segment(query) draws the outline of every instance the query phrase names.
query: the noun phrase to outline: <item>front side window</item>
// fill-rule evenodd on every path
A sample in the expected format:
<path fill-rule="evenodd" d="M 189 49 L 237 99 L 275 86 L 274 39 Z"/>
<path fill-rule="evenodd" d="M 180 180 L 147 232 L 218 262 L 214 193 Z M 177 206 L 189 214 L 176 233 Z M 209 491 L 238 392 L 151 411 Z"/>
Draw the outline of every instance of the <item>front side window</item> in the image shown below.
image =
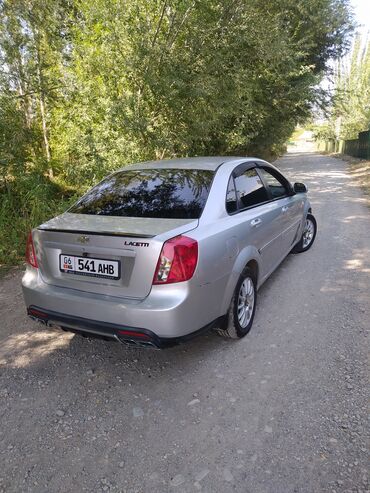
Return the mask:
<path fill-rule="evenodd" d="M 263 168 L 259 168 L 257 173 L 261 174 L 270 192 L 273 199 L 283 197 L 288 195 L 288 190 L 285 184 L 276 177 L 269 171 Z"/>
<path fill-rule="evenodd" d="M 195 219 L 200 217 L 206 202 L 212 183 L 214 172 L 209 170 L 187 169 L 143 169 L 141 170 L 123 170 L 110 176 L 93 188 L 76 203 L 68 212 L 93 215 L 156 218 Z"/>
<path fill-rule="evenodd" d="M 240 203 L 240 207 L 243 209 L 249 207 L 255 206 L 261 203 L 268 201 L 269 197 L 262 181 L 255 169 L 247 169 L 241 174 L 235 178 L 235 184 L 237 193 Z"/>

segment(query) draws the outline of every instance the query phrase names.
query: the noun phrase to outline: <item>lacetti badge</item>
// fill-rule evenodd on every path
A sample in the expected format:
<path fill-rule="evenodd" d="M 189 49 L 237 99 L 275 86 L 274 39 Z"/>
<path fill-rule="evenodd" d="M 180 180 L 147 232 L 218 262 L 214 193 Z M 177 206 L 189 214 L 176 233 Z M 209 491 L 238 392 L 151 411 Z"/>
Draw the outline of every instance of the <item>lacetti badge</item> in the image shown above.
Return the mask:
<path fill-rule="evenodd" d="M 124 244 L 126 246 L 144 247 L 149 247 L 149 243 L 147 242 L 141 242 L 129 241 L 125 241 Z"/>

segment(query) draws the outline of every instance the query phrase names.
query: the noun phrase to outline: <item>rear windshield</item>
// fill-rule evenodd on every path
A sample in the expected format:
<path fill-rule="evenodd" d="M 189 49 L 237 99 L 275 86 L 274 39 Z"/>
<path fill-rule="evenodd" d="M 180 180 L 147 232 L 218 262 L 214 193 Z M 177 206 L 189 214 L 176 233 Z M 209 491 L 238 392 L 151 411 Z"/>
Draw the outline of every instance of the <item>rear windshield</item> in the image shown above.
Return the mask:
<path fill-rule="evenodd" d="M 144 170 L 128 170 L 118 172 L 102 181 L 79 200 L 68 212 L 75 213 L 110 216 L 122 216 L 129 217 L 193 219 L 200 217 L 209 193 L 214 173 L 213 171 L 205 170 L 177 169 L 146 169 Z"/>

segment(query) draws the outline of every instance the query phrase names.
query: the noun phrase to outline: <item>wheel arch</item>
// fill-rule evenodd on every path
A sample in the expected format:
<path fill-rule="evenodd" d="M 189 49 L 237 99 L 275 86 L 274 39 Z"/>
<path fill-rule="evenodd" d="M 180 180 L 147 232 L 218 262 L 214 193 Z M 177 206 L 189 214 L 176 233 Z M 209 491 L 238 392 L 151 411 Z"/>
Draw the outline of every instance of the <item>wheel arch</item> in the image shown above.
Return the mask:
<path fill-rule="evenodd" d="M 248 267 L 252 272 L 256 283 L 258 286 L 259 274 L 259 265 L 256 259 L 250 259 L 245 266 L 245 268 Z"/>
<path fill-rule="evenodd" d="M 225 315 L 227 313 L 235 288 L 241 274 L 246 267 L 250 268 L 255 276 L 257 287 L 259 286 L 259 282 L 261 278 L 261 256 L 256 248 L 248 246 L 239 253 L 235 260 L 233 268 L 230 274 L 228 282 L 225 290 L 221 308 L 221 315 Z"/>

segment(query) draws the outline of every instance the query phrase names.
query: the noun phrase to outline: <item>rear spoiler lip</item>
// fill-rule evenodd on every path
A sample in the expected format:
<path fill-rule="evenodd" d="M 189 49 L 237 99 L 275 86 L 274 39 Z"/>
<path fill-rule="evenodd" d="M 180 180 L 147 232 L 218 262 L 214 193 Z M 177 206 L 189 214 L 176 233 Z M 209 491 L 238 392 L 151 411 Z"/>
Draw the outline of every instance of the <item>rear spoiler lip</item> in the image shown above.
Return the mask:
<path fill-rule="evenodd" d="M 38 227 L 37 230 L 44 231 L 49 231 L 66 233 L 77 234 L 83 234 L 103 236 L 114 236 L 123 237 L 146 238 L 152 238 L 158 235 L 138 234 L 139 233 L 118 232 L 98 231 L 84 230 L 62 229 L 58 228 L 42 227 Z"/>

